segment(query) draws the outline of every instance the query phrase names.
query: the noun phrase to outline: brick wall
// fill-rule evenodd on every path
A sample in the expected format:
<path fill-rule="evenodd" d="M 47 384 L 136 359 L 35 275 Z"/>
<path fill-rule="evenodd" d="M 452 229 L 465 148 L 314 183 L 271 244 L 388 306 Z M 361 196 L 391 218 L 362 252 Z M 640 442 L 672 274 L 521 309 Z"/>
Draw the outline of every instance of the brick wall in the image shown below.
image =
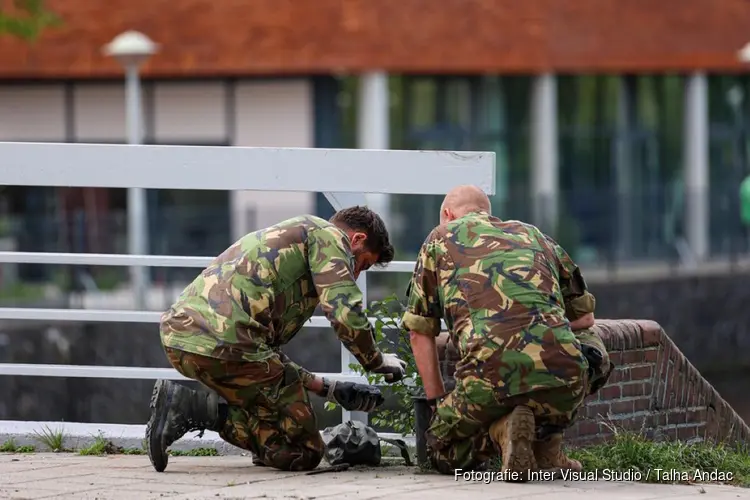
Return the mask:
<path fill-rule="evenodd" d="M 598 320 L 595 327 L 604 341 L 613 363 L 617 366 L 605 387 L 587 399 L 575 423 L 566 433 L 566 441 L 572 445 L 594 444 L 608 439 L 613 435 L 612 427 L 639 432 L 654 440 L 668 439 L 685 441 L 750 442 L 750 428 L 686 358 L 658 324 L 652 321 L 618 320 Z M 457 353 L 444 332 L 438 339 L 441 366 L 447 389 L 452 386 Z"/>

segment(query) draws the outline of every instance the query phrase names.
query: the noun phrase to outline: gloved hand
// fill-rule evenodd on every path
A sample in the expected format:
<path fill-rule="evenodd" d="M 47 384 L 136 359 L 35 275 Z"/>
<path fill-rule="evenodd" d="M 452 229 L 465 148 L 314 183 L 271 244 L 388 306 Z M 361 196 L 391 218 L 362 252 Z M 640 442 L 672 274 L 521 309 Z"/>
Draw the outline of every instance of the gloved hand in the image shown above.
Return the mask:
<path fill-rule="evenodd" d="M 383 353 L 383 360 L 381 365 L 371 370 L 373 373 L 384 374 L 384 378 L 386 382 L 391 383 L 397 382 L 404 378 L 406 374 L 406 369 L 407 365 L 406 362 L 397 357 L 395 354 Z"/>
<path fill-rule="evenodd" d="M 377 407 L 383 404 L 384 399 L 378 387 L 350 382 L 342 382 L 334 380 L 330 380 L 323 378 L 323 388 L 319 395 L 327 400 L 338 404 L 347 411 L 356 411 L 371 412 Z"/>

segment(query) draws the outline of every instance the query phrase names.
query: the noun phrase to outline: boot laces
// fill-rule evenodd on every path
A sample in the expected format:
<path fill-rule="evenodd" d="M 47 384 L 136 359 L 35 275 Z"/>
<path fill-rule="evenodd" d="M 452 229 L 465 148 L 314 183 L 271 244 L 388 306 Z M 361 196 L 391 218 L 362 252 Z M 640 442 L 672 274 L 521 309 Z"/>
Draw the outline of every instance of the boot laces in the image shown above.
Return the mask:
<path fill-rule="evenodd" d="M 186 432 L 199 431 L 197 435 L 198 438 L 202 438 L 206 430 L 205 426 L 197 422 L 190 417 L 186 419 L 187 428 Z"/>

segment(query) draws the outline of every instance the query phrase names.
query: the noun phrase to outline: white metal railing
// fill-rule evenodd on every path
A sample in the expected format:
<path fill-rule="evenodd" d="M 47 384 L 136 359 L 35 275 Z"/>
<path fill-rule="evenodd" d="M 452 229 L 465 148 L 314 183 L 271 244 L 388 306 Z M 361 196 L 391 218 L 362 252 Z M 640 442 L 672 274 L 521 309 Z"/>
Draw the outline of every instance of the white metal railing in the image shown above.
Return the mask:
<path fill-rule="evenodd" d="M 9 263 L 79 265 L 204 268 L 212 261 L 213 257 L 158 256 L 111 254 L 90 254 L 23 252 L 12 252 L 2 251 L 0 255 L 0 263 Z M 119 367 L 0 363 L 0 375 L 21 375 L 26 376 L 148 379 L 163 378 L 175 380 L 185 379 L 179 373 L 169 368 Z M 108 322 L 131 323 L 159 323 L 162 311 L 102 310 L 80 309 L 19 308 L 0 307 L 0 320 L 13 320 L 55 322 Z M 412 272 L 415 263 L 407 261 L 394 261 L 384 268 L 372 268 L 367 272 Z M 327 373 L 318 375 L 340 380 L 366 382 L 365 377 L 349 374 L 349 361 L 347 357 L 346 365 L 342 365 L 342 373 L 336 374 Z M 313 316 L 302 328 L 324 328 L 330 326 L 330 322 L 323 316 Z M 376 318 L 370 318 L 371 324 L 375 324 Z"/>
<path fill-rule="evenodd" d="M 366 204 L 365 193 L 418 195 L 444 194 L 458 184 L 474 184 L 489 194 L 495 194 L 495 154 L 490 152 L 418 151 L 188 146 L 143 146 L 99 144 L 23 143 L 0 142 L 0 186 L 104 187 L 119 188 L 220 190 L 232 191 L 251 190 L 323 192 L 335 210 L 349 206 Z M 0 263 L 156 267 L 206 268 L 213 257 L 54 253 L 0 252 Z M 184 379 L 172 368 L 116 367 L 0 363 L 0 375 L 129 379 Z M 0 320 L 157 323 L 162 313 L 149 311 L 68 309 L 0 308 Z M 356 361 L 342 345 L 341 354 L 341 373 L 318 374 L 338 380 L 365 381 L 350 370 L 349 364 Z M 372 269 L 368 272 L 413 272 L 414 262 L 397 261 L 382 269 Z M 330 325 L 324 317 L 314 317 L 304 327 L 324 327 Z M 358 280 L 367 304 L 366 272 Z M 352 418 L 364 419 L 366 415 L 357 415 Z"/>

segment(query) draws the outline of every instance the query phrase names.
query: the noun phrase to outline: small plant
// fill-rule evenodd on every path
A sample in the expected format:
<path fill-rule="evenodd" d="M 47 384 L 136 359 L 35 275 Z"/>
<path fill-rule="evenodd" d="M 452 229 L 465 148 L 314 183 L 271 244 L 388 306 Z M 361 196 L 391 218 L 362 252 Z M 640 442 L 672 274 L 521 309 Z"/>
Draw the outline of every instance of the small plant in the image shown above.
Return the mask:
<path fill-rule="evenodd" d="M 143 455 L 147 453 L 144 449 L 132 448 L 127 448 L 122 450 L 122 454 L 129 455 Z"/>
<path fill-rule="evenodd" d="M 186 450 L 188 451 L 174 450 L 170 450 L 169 453 L 172 456 L 191 456 L 195 457 L 204 456 L 219 456 L 219 452 L 213 448 L 195 448 L 197 449 Z"/>
<path fill-rule="evenodd" d="M 405 309 L 394 294 L 381 301 L 373 302 L 367 312 L 368 316 L 375 318 L 375 342 L 382 347 L 384 351 L 396 354 L 407 363 L 407 371 L 405 379 L 393 384 L 386 384 L 383 375 L 367 373 L 359 364 L 349 365 L 353 372 L 366 377 L 371 385 L 386 386 L 388 391 L 395 396 L 397 407 L 393 409 L 385 409 L 373 414 L 371 419 L 373 424 L 391 429 L 405 436 L 415 434 L 415 421 L 413 396 L 421 392 L 422 384 L 411 349 L 408 332 L 400 326 L 400 317 Z M 337 409 L 338 405 L 331 402 L 326 402 L 325 407 L 329 411 Z M 389 331 L 397 331 L 395 340 L 390 339 L 385 333 Z"/>
<path fill-rule="evenodd" d="M 90 456 L 98 456 L 110 454 L 118 454 L 123 452 L 122 448 L 116 446 L 110 441 L 100 434 L 101 435 L 96 436 L 93 443 L 87 447 L 79 450 L 79 455 Z"/>
<path fill-rule="evenodd" d="M 0 453 L 31 453 L 35 451 L 35 447 L 27 445 L 23 446 L 18 446 L 12 438 L 11 438 L 0 446 Z"/>
<path fill-rule="evenodd" d="M 35 431 L 35 440 L 49 448 L 53 452 L 63 452 L 67 451 L 64 447 L 65 435 L 63 429 L 56 430 L 54 431 L 45 426 L 43 430 L 40 432 Z"/>

